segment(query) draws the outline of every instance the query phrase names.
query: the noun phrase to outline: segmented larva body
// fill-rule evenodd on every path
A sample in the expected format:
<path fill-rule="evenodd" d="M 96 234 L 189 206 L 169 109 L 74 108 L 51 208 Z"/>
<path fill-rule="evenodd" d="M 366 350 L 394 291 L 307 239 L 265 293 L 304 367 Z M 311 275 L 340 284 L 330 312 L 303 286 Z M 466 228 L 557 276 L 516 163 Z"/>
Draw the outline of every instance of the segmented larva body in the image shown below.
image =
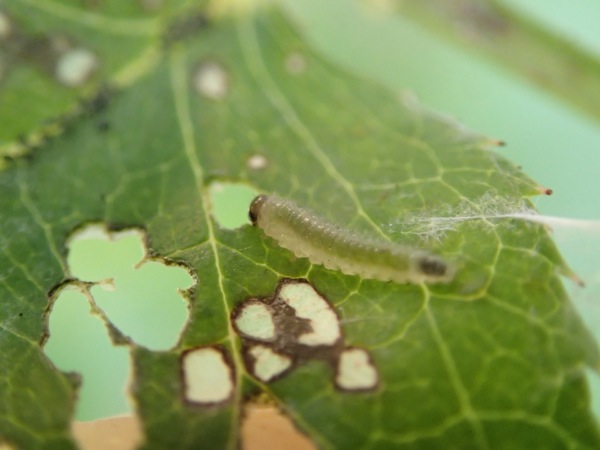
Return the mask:
<path fill-rule="evenodd" d="M 291 251 L 298 257 L 306 257 L 313 263 L 351 275 L 358 275 L 364 278 L 401 283 L 440 282 L 447 282 L 453 277 L 454 271 L 442 258 L 422 250 L 385 241 L 369 238 L 326 221 L 312 212 L 301 208 L 291 201 L 272 196 L 260 195 L 254 199 L 250 206 L 249 215 L 252 223 L 262 229 L 265 234 L 277 241 L 280 246 Z"/>

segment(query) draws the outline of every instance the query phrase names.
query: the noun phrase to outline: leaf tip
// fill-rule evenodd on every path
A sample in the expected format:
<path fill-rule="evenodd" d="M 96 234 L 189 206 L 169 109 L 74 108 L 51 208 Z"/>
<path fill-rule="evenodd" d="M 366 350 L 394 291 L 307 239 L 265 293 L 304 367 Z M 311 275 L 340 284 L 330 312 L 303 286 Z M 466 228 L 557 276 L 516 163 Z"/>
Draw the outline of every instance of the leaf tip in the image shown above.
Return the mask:
<path fill-rule="evenodd" d="M 584 281 L 578 276 L 574 273 L 571 273 L 569 277 L 572 281 L 576 283 L 580 288 L 584 288 L 586 286 Z"/>
<path fill-rule="evenodd" d="M 550 188 L 549 188 L 542 186 L 538 186 L 537 185 L 536 190 L 540 195 L 544 195 L 549 196 L 553 194 L 553 190 Z"/>
<path fill-rule="evenodd" d="M 560 271 L 561 274 L 566 277 L 574 283 L 580 288 L 584 288 L 586 285 L 583 279 L 578 276 L 571 268 L 567 266 L 563 263 L 563 266 Z"/>

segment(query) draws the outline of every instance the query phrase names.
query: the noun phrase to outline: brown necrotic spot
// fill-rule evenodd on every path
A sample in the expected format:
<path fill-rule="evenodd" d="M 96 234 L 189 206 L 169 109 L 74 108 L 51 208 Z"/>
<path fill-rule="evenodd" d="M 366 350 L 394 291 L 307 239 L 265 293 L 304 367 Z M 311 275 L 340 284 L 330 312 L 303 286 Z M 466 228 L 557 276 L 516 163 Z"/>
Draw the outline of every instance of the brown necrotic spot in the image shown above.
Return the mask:
<path fill-rule="evenodd" d="M 244 362 L 249 372 L 261 382 L 269 383 L 286 375 L 300 365 L 316 360 L 324 361 L 332 367 L 336 373 L 335 386 L 344 391 L 363 391 L 375 389 L 379 383 L 377 370 L 369 354 L 366 350 L 345 346 L 339 319 L 333 306 L 323 294 L 317 291 L 311 283 L 302 279 L 282 279 L 273 295 L 262 299 L 250 298 L 238 305 L 232 313 L 234 327 L 242 340 Z M 263 333 L 267 328 L 269 333 Z"/>

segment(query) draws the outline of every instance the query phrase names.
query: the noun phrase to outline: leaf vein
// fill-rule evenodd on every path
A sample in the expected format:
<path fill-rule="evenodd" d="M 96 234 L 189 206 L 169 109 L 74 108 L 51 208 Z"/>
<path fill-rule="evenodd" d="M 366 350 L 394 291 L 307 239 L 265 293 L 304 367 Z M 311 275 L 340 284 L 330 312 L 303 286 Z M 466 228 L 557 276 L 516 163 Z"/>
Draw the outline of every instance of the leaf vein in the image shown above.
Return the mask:
<path fill-rule="evenodd" d="M 389 240 L 387 234 L 372 219 L 365 211 L 360 200 L 357 195 L 351 182 L 341 174 L 319 145 L 316 139 L 302 121 L 290 103 L 273 80 L 263 60 L 255 29 L 251 19 L 240 19 L 237 24 L 239 42 L 249 70 L 258 85 L 263 91 L 266 97 L 281 114 L 290 127 L 295 133 L 306 145 L 308 150 L 321 165 L 330 177 L 340 185 L 350 198 L 360 216 L 365 219 L 378 234 Z"/>

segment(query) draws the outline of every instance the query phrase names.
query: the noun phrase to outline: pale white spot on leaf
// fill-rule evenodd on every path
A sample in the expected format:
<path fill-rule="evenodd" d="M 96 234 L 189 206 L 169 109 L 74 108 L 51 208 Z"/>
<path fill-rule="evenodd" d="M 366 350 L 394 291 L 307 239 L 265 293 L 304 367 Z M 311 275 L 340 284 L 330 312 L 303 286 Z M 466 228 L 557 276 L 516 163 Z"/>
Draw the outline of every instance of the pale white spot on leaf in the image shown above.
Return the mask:
<path fill-rule="evenodd" d="M 250 353 L 253 357 L 255 361 L 254 366 L 254 375 L 259 379 L 265 382 L 269 381 L 289 368 L 292 362 L 290 358 L 274 351 L 269 347 L 261 345 L 256 345 L 250 349 Z"/>
<path fill-rule="evenodd" d="M 232 394 L 234 388 L 232 375 L 230 366 L 225 360 L 224 355 L 216 349 L 211 347 L 205 347 L 189 351 L 184 354 L 181 362 L 182 368 L 184 387 L 184 396 L 187 401 L 195 403 L 215 403 L 227 400 Z"/>
<path fill-rule="evenodd" d="M 343 351 L 340 356 L 338 366 L 337 375 L 335 381 L 339 388 L 350 390 L 362 390 L 375 388 L 378 382 L 378 376 L 377 371 L 371 362 L 368 354 L 365 350 L 357 348 L 351 348 Z"/>
<path fill-rule="evenodd" d="M 322 345 L 332 345 L 340 338 L 341 334 L 337 317 L 331 306 L 318 294 L 310 284 L 302 282 L 284 284 L 279 293 L 279 297 L 290 306 L 294 308 L 298 317 L 310 320 L 310 324 L 312 332 L 305 333 L 298 337 L 298 342 L 305 345 L 315 346 Z"/>
<path fill-rule="evenodd" d="M 63 84 L 70 87 L 77 87 L 83 84 L 88 80 L 98 67 L 99 63 L 97 57 L 89 50 L 81 48 L 74 48 L 67 51 L 60 56 L 56 64 L 55 73 L 58 80 Z"/>
<path fill-rule="evenodd" d="M 257 154 L 250 156 L 247 161 L 247 167 L 252 170 L 261 170 L 265 169 L 268 165 L 268 161 L 266 157 L 262 155 L 258 154 Z"/>
<path fill-rule="evenodd" d="M 235 323 L 239 331 L 249 337 L 259 340 L 273 340 L 275 337 L 275 326 L 270 312 L 268 308 L 265 304 L 258 302 L 246 302 L 241 309 L 235 319 Z"/>
<path fill-rule="evenodd" d="M 225 98 L 229 92 L 230 88 L 230 81 L 227 73 L 223 66 L 215 61 L 204 61 L 197 69 L 193 79 L 194 87 L 198 93 L 212 100 L 221 100 Z"/>

